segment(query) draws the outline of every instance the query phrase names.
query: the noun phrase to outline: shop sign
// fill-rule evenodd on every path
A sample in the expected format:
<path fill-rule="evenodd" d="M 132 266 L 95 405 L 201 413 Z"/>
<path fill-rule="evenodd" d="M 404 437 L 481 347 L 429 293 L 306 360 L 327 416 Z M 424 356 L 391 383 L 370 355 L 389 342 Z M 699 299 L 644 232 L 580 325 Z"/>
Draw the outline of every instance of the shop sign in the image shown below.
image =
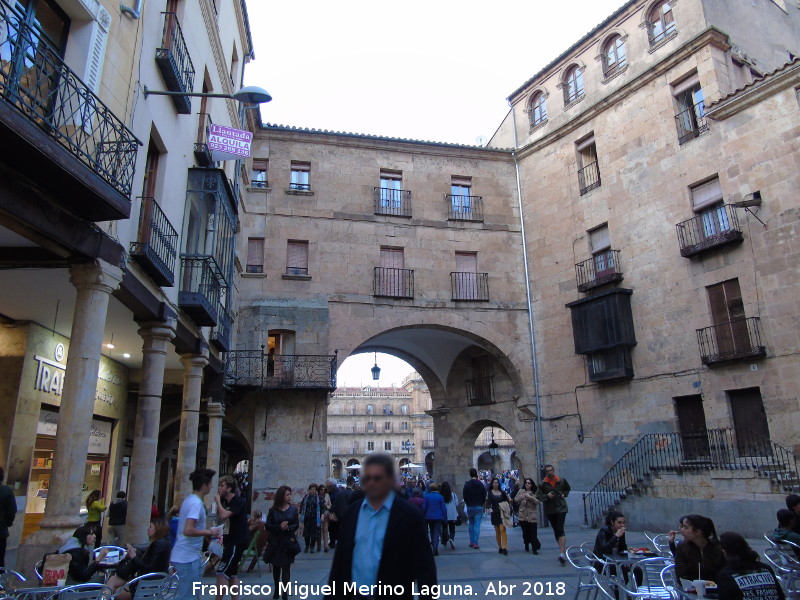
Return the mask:
<path fill-rule="evenodd" d="M 93 419 L 91 423 L 88 453 L 91 454 L 106 455 L 110 455 L 110 446 L 112 431 L 112 422 Z M 41 435 L 56 436 L 59 422 L 59 413 L 51 410 L 41 410 L 39 416 L 39 421 L 37 427 L 37 435 Z"/>
<path fill-rule="evenodd" d="M 36 373 L 34 383 L 34 389 L 39 392 L 60 397 L 63 391 L 64 381 L 66 374 L 66 349 L 64 343 L 56 343 L 52 357 L 37 354 L 33 355 L 36 362 Z M 95 400 L 111 406 L 115 405 L 115 397 L 109 390 L 109 385 L 120 387 L 123 383 L 119 374 L 115 372 L 101 359 L 98 376 L 98 388 L 95 395 Z"/>
<path fill-rule="evenodd" d="M 250 156 L 253 133 L 248 131 L 240 130 L 229 127 L 216 124 L 211 124 L 208 140 L 208 146 L 214 160 L 224 160 L 246 158 Z"/>

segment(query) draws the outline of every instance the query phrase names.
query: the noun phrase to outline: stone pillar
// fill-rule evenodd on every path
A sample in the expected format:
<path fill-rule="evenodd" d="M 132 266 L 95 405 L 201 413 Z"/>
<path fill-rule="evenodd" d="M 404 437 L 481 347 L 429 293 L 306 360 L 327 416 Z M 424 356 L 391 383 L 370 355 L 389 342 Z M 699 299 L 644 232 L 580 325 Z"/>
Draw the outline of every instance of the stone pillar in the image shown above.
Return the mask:
<path fill-rule="evenodd" d="M 130 486 L 128 496 L 128 506 L 125 541 L 133 545 L 142 545 L 148 542 L 147 531 L 150 519 L 151 503 L 154 488 L 164 374 L 169 343 L 175 336 L 176 320 L 171 321 L 143 323 L 138 332 L 143 340 L 143 356 L 134 435 L 134 442 L 129 471 Z"/>
<path fill-rule="evenodd" d="M 54 458 L 45 513 L 41 523 L 42 529 L 73 529 L 84 521 L 79 515 L 81 501 L 80 492 L 84 481 L 91 423 L 97 389 L 100 357 L 110 295 L 120 284 L 123 275 L 119 268 L 99 260 L 95 262 L 75 265 L 70 268 L 70 280 L 77 290 L 68 356 L 55 445 Z"/>
<path fill-rule="evenodd" d="M 186 496 L 192 493 L 192 487 L 188 477 L 196 468 L 199 419 L 203 373 L 203 369 L 208 363 L 208 352 L 201 354 L 192 354 L 182 355 L 181 360 L 184 368 L 183 379 L 183 390 L 182 407 L 175 479 L 175 504 L 180 504 Z"/>
<path fill-rule="evenodd" d="M 207 454 L 206 467 L 217 471 L 217 475 L 215 475 L 210 493 L 205 497 L 205 502 L 210 511 L 216 513 L 216 508 L 213 499 L 217 491 L 217 483 L 219 476 L 219 471 L 221 455 L 221 448 L 223 420 L 225 413 L 224 404 L 220 402 L 210 402 L 207 404 L 208 426 L 208 433 Z"/>

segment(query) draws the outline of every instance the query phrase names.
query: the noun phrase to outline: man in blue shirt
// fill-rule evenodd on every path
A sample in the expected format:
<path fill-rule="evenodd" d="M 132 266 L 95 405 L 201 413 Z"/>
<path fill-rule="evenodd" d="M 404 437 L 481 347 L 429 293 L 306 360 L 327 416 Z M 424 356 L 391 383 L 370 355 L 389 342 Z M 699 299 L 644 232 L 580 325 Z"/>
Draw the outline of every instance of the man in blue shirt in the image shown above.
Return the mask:
<path fill-rule="evenodd" d="M 330 582 L 333 591 L 327 598 L 344 598 L 365 597 L 376 599 L 387 597 L 411 600 L 415 591 L 419 592 L 436 584 L 436 568 L 422 513 L 414 506 L 395 493 L 395 466 L 393 458 L 385 454 L 371 454 L 365 460 L 362 467 L 361 487 L 364 493 L 363 501 L 352 503 L 341 524 L 339 540 L 331 569 Z M 428 597 L 422 592 L 420 598 Z"/>

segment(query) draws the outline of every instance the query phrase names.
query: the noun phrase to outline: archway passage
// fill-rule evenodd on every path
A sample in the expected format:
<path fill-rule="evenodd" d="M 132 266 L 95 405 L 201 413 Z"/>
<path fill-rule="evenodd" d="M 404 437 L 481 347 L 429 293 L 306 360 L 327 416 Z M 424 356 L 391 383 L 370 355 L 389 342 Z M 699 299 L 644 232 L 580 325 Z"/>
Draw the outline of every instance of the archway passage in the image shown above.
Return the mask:
<path fill-rule="evenodd" d="M 338 459 L 333 459 L 331 463 L 331 475 L 333 479 L 338 480 L 342 479 L 344 471 L 342 461 Z"/>
<path fill-rule="evenodd" d="M 479 471 L 490 471 L 495 474 L 515 469 L 512 463 L 512 455 L 515 456 L 515 445 L 513 437 L 507 431 L 500 427 L 492 425 L 483 428 L 475 440 L 473 449 L 474 465 Z"/>
<path fill-rule="evenodd" d="M 495 467 L 494 462 L 494 458 L 487 450 L 478 456 L 477 461 L 476 467 L 480 472 L 487 471 L 494 471 Z"/>
<path fill-rule="evenodd" d="M 432 476 L 434 474 L 434 470 L 435 452 L 429 452 L 425 457 L 425 469 L 428 474 Z"/>

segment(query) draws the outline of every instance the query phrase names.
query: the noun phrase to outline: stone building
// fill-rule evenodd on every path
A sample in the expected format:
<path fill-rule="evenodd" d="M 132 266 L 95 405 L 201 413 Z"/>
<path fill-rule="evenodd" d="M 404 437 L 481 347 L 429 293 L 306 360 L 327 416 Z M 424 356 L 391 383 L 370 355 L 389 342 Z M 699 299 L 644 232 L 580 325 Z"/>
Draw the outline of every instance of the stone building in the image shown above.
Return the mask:
<path fill-rule="evenodd" d="M 720 527 L 738 526 L 736 502 L 753 502 L 753 534 L 769 525 L 780 495 L 797 484 L 798 418 L 798 286 L 796 229 L 798 225 L 798 62 L 791 57 L 800 53 L 800 8 L 794 3 L 766 0 L 735 4 L 718 0 L 631 0 L 509 96 L 510 111 L 485 149 L 262 124 L 255 113 L 250 124 L 255 136 L 250 185 L 244 197 L 239 254 L 246 259 L 239 282 L 237 352 L 263 363 L 265 340 L 281 336 L 285 364 L 313 354 L 323 362 L 361 352 L 386 351 L 409 361 L 430 386 L 435 435 L 435 477 L 462 483 L 476 439 L 487 426 L 505 429 L 514 441 L 521 471 L 535 477 L 542 462 L 554 462 L 573 484 L 572 513 L 594 523 L 607 508 L 622 502 L 636 527 L 668 528 L 675 497 L 681 499 L 682 510 L 714 514 Z M 328 389 L 309 395 L 295 378 L 293 389 L 276 393 L 261 379 L 236 393 L 274 448 L 291 436 L 291 471 L 326 473 L 322 416 L 318 414 Z M 293 425 L 272 437 L 265 423 L 273 410 Z M 315 422 L 314 436 L 297 434 Z M 263 467 L 275 461 L 274 450 L 268 450 Z M 274 490 L 277 482 L 266 478 L 263 490 Z"/>
<path fill-rule="evenodd" d="M 360 464 L 370 452 L 384 452 L 394 456 L 399 469 L 411 464 L 433 467 L 433 420 L 425 411 L 432 409 L 430 394 L 419 374 L 413 373 L 407 376 L 400 387 L 373 386 L 339 387 L 330 397 L 328 408 L 327 438 L 330 461 L 330 475 L 336 479 L 344 479 L 348 473 L 347 467 Z M 409 474 L 420 474 L 422 469 L 410 468 Z"/>
<path fill-rule="evenodd" d="M 244 66 L 254 54 L 244 1 L 238 0 L 165 0 L 158 2 L 95 0 L 0 1 L 0 314 L 0 353 L 3 361 L 0 459 L 21 510 L 8 539 L 10 565 L 19 546 L 18 566 L 26 571 L 86 519 L 80 512 L 87 494 L 97 488 L 108 500 L 120 489 L 129 491 L 128 542 L 145 543 L 154 489 L 161 508 L 187 493 L 188 473 L 199 463 L 218 464 L 223 427 L 221 353 L 229 345 L 240 168 L 238 163 L 208 150 L 210 123 L 241 128 L 243 107 L 229 96 L 241 86 Z M 193 98 L 190 93 L 213 92 L 224 97 Z M 215 400 L 201 409 L 201 398 Z"/>

